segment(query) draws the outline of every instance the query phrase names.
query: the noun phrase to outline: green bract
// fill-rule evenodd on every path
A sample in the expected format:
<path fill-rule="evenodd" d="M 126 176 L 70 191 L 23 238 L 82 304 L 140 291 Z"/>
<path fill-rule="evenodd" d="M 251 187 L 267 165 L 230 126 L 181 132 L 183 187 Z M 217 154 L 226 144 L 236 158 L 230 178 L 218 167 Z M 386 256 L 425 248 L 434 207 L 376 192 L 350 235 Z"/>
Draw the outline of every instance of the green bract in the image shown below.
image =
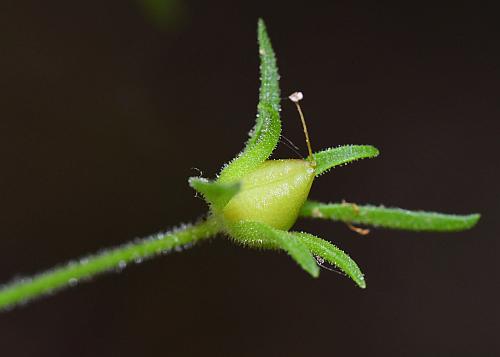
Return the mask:
<path fill-rule="evenodd" d="M 6 308 L 65 287 L 73 286 L 82 280 L 110 270 L 122 270 L 128 264 L 146 259 L 188 246 L 221 233 L 246 246 L 284 250 L 313 278 L 319 275 L 319 264 L 326 261 L 345 273 L 362 289 L 366 286 L 363 274 L 356 263 L 345 253 L 331 243 L 308 233 L 288 231 L 294 224 L 298 216 L 336 220 L 350 224 L 363 224 L 395 229 L 422 231 L 456 231 L 472 228 L 480 218 L 479 214 L 467 215 L 450 215 L 430 212 L 412 211 L 380 206 L 359 206 L 349 203 L 325 203 L 307 200 L 314 179 L 335 167 L 361 159 L 377 157 L 379 153 L 375 147 L 367 145 L 350 145 L 327 149 L 310 155 L 309 160 L 269 160 L 281 136 L 279 77 L 274 53 L 263 22 L 259 20 L 258 33 L 261 81 L 257 120 L 243 151 L 222 169 L 217 179 L 213 181 L 198 177 L 189 178 L 189 183 L 209 204 L 210 212 L 205 220 L 193 225 L 186 225 L 168 232 L 160 233 L 91 255 L 28 278 L 16 280 L 0 288 L 0 308 Z"/>

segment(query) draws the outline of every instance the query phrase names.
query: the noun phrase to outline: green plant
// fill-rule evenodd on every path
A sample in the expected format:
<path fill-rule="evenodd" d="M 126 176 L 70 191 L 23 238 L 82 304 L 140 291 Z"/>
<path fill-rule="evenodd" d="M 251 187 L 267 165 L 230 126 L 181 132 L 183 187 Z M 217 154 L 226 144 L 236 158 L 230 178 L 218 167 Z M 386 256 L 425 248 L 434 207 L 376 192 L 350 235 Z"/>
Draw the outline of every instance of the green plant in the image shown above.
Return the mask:
<path fill-rule="evenodd" d="M 296 102 L 304 125 L 310 156 L 305 160 L 268 160 L 281 136 L 279 80 L 275 56 L 263 22 L 259 20 L 258 28 L 261 80 L 257 120 L 243 151 L 222 169 L 217 179 L 212 181 L 199 177 L 189 178 L 189 184 L 204 197 L 211 209 L 206 219 L 196 224 L 183 226 L 169 232 L 161 233 L 92 255 L 28 278 L 19 279 L 0 288 L 0 308 L 7 308 L 28 300 L 77 283 L 105 271 L 121 270 L 128 264 L 160 255 L 173 249 L 179 250 L 220 233 L 243 245 L 268 249 L 277 249 L 285 251 L 305 270 L 315 278 L 319 275 L 319 265 L 323 260 L 331 263 L 351 278 L 360 288 L 366 288 L 364 277 L 358 266 L 349 256 L 329 242 L 307 233 L 289 231 L 299 216 L 337 220 L 350 224 L 360 224 L 419 231 L 456 231 L 471 228 L 480 218 L 479 214 L 465 215 L 450 215 L 371 206 L 359 206 L 345 202 L 328 204 L 307 200 L 310 188 L 315 178 L 335 167 L 360 159 L 376 157 L 379 152 L 374 146 L 354 145 L 336 147 L 312 153 L 297 94 L 290 98 Z M 364 234 L 362 229 L 351 226 L 355 230 Z"/>

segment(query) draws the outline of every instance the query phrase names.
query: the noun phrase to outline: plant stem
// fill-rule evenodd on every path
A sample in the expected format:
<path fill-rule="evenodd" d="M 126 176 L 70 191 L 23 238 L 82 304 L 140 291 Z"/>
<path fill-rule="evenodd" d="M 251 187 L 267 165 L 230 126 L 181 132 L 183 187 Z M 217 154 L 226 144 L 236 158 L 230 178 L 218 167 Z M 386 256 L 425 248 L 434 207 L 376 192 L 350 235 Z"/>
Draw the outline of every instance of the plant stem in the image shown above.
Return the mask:
<path fill-rule="evenodd" d="M 119 271 L 123 270 L 127 264 L 132 262 L 139 263 L 146 259 L 169 252 L 173 249 L 178 250 L 188 247 L 201 240 L 206 239 L 218 233 L 221 229 L 214 220 L 210 218 L 208 220 L 192 225 L 187 225 L 166 233 L 160 233 L 130 242 L 118 247 L 104 250 L 94 255 L 89 255 L 78 260 L 70 262 L 63 266 L 57 267 L 32 277 L 19 279 L 7 284 L 0 288 L 0 309 L 11 307 L 37 297 L 48 294 L 60 289 L 76 285 L 82 279 L 86 280 L 98 274 L 112 270 Z"/>

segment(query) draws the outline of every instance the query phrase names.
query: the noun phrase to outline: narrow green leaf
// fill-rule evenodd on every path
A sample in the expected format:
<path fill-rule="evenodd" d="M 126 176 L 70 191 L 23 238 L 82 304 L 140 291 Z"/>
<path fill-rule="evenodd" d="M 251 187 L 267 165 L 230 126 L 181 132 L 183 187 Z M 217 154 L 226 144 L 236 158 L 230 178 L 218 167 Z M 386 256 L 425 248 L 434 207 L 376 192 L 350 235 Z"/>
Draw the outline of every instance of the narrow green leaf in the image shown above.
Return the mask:
<path fill-rule="evenodd" d="M 316 177 L 328 171 L 335 166 L 343 165 L 356 160 L 375 157 L 379 155 L 378 149 L 372 146 L 366 145 L 348 145 L 327 149 L 313 154 L 314 159 L 316 162 Z"/>
<path fill-rule="evenodd" d="M 239 192 L 240 188 L 240 184 L 239 182 L 228 184 L 223 184 L 216 182 L 210 181 L 207 179 L 200 177 L 191 177 L 188 181 L 191 187 L 203 195 L 205 199 L 217 209 L 221 209 L 228 203 L 231 198 Z"/>
<path fill-rule="evenodd" d="M 279 77 L 275 54 L 263 20 L 259 18 L 258 23 L 258 31 L 257 31 L 259 47 L 261 84 L 259 91 L 259 103 L 270 106 L 270 110 L 271 110 L 279 114 L 281 101 L 279 83 Z M 261 115 L 261 108 L 258 108 L 259 112 L 257 117 L 255 126 L 251 133 L 248 143 L 255 143 L 265 128 L 265 115 Z"/>
<path fill-rule="evenodd" d="M 279 78 L 275 55 L 263 21 L 260 19 L 258 23 L 258 36 L 260 60 L 260 70 L 261 82 L 257 117 L 255 126 L 250 133 L 250 137 L 243 151 L 227 165 L 221 171 L 218 178 L 218 182 L 223 183 L 233 182 L 239 180 L 240 178 L 254 169 L 271 155 L 278 143 L 281 132 L 281 123 L 279 114 L 280 108 L 280 99 Z"/>
<path fill-rule="evenodd" d="M 298 239 L 314 254 L 322 258 L 337 267 L 350 277 L 360 288 L 365 288 L 366 286 L 363 274 L 356 263 L 344 252 L 329 242 L 310 234 L 301 232 L 289 232 Z"/>
<path fill-rule="evenodd" d="M 174 248 L 179 249 L 190 246 L 200 240 L 208 238 L 216 234 L 219 230 L 218 224 L 213 220 L 208 220 L 195 225 L 182 227 L 167 233 L 161 233 L 131 242 L 122 246 L 102 251 L 94 255 L 87 256 L 67 264 L 28 278 L 18 279 L 0 287 L 0 309 L 8 308 L 40 296 L 46 295 L 67 287 L 71 287 L 96 275 L 109 271 L 121 271 L 130 263 L 138 263 L 146 259 L 169 252 Z"/>
<path fill-rule="evenodd" d="M 480 218 L 480 214 L 458 215 L 419 211 L 411 211 L 398 208 L 388 208 L 381 206 L 366 205 L 360 206 L 349 203 L 332 203 L 326 204 L 313 201 L 307 201 L 303 206 L 300 213 L 301 216 L 306 217 L 320 218 L 341 221 L 349 223 L 371 225 L 394 229 L 418 231 L 459 231 L 472 228 Z"/>
<path fill-rule="evenodd" d="M 230 232 L 234 239 L 238 241 L 251 246 L 273 248 L 280 248 L 287 252 L 304 270 L 314 277 L 319 277 L 319 268 L 314 258 L 305 245 L 293 235 L 289 232 L 276 229 L 259 222 L 247 221 L 242 221 L 230 227 Z"/>

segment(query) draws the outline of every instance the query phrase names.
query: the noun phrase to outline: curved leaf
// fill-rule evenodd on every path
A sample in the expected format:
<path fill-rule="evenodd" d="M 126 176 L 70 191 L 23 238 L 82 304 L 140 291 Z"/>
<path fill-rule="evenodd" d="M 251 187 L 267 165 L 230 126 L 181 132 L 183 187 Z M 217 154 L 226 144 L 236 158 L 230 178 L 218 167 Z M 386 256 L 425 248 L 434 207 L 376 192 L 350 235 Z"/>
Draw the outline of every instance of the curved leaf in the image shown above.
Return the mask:
<path fill-rule="evenodd" d="M 324 259 L 337 267 L 350 277 L 360 288 L 366 288 L 366 284 L 363 274 L 356 263 L 344 252 L 329 242 L 308 233 L 296 232 L 289 232 L 298 239 L 314 254 Z"/>
<path fill-rule="evenodd" d="M 280 108 L 280 99 L 279 78 L 275 55 L 263 21 L 260 19 L 258 23 L 258 34 L 260 61 L 260 70 L 261 82 L 257 117 L 255 126 L 250 133 L 250 137 L 243 151 L 221 170 L 217 181 L 221 183 L 225 183 L 237 181 L 243 176 L 253 170 L 270 156 L 276 147 L 280 137 L 281 131 L 281 123 L 279 114 Z"/>
<path fill-rule="evenodd" d="M 300 240 L 295 237 L 292 233 L 276 229 L 262 223 L 250 221 L 242 221 L 231 226 L 230 229 L 231 236 L 238 241 L 251 246 L 273 248 L 280 248 L 287 252 L 304 270 L 314 277 L 319 277 L 319 268 L 314 258 L 306 246 Z"/>

